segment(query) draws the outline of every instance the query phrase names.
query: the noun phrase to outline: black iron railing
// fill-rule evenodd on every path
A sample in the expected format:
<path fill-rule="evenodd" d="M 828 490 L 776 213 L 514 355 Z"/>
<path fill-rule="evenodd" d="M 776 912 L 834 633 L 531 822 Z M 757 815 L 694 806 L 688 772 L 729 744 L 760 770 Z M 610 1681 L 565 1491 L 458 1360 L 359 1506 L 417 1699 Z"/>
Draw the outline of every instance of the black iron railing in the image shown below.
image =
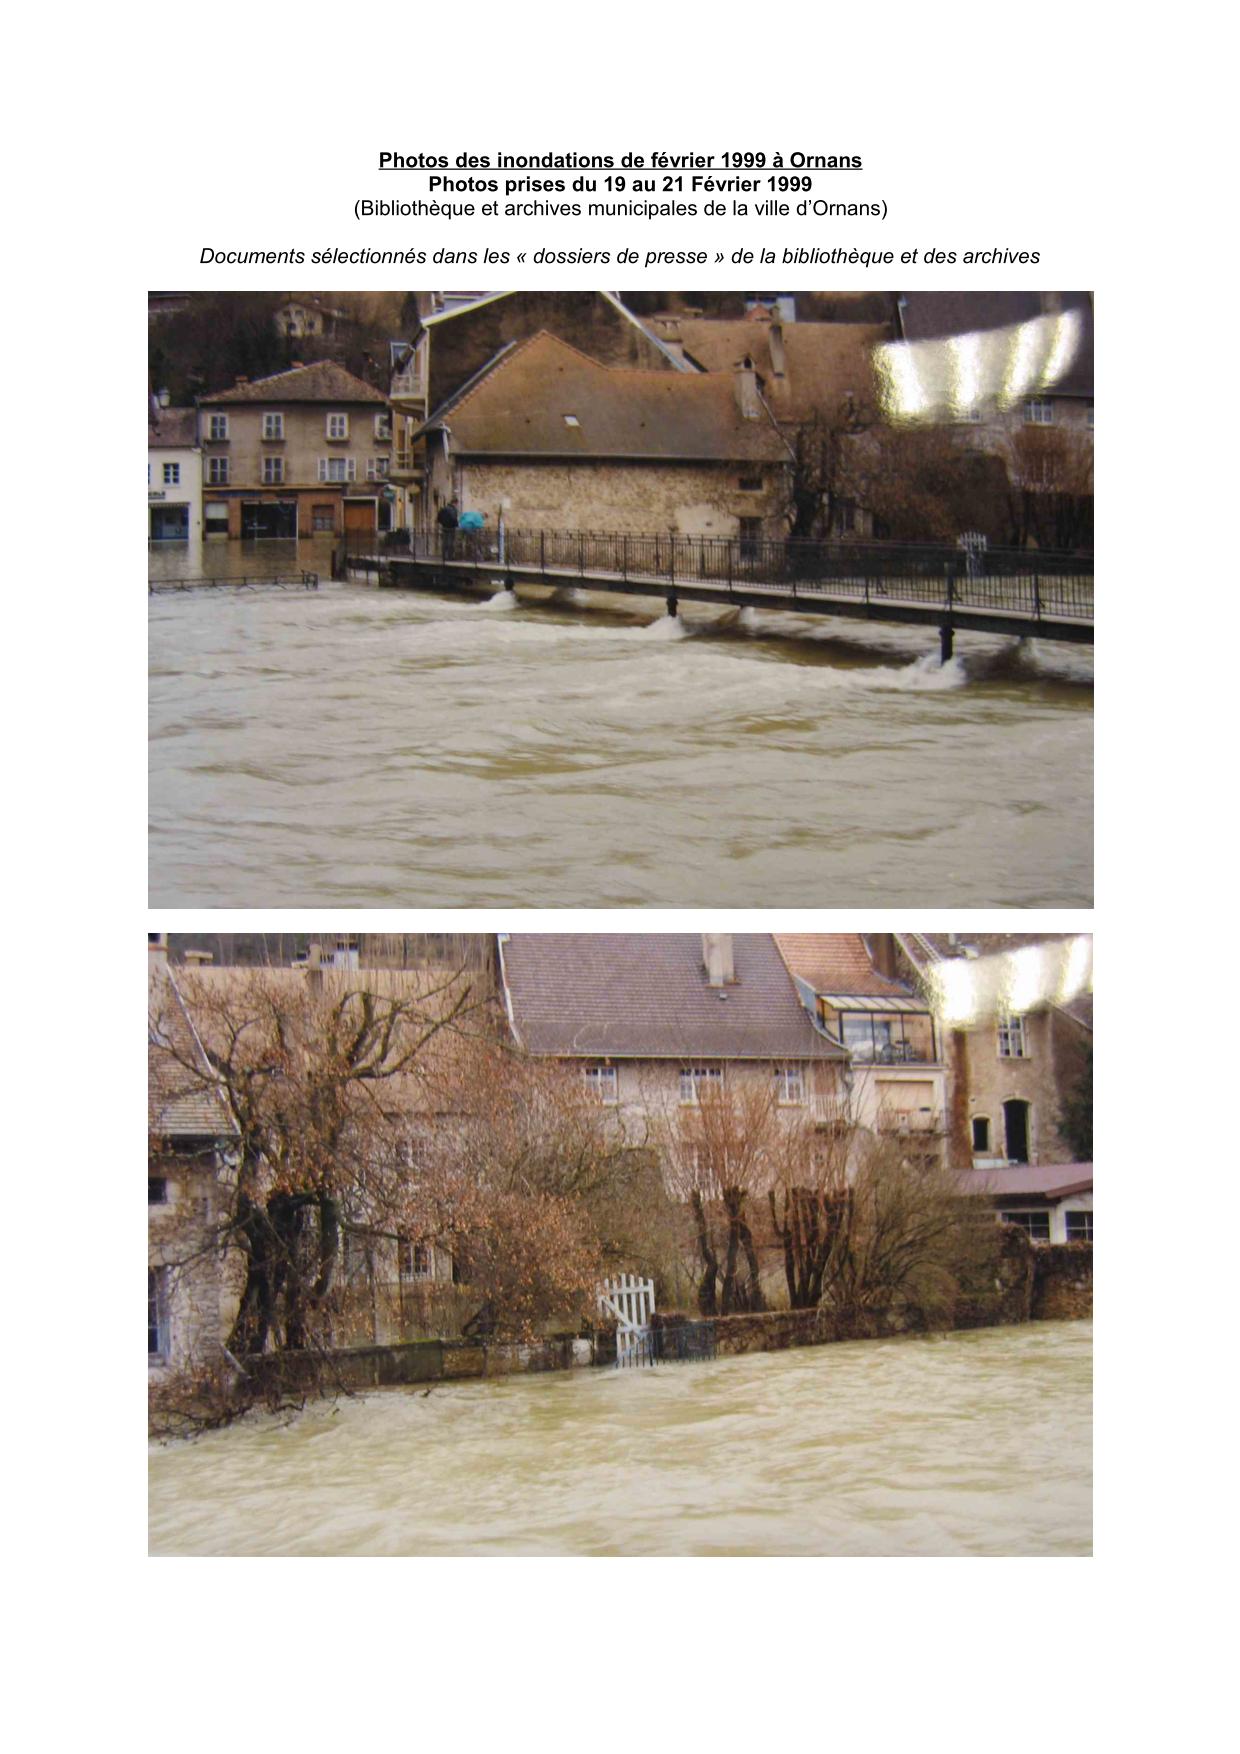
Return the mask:
<path fill-rule="evenodd" d="M 805 542 L 766 538 L 722 538 L 578 531 L 483 530 L 413 531 L 402 554 L 418 561 L 472 566 L 493 573 L 573 575 L 605 585 L 606 580 L 659 582 L 669 587 L 698 585 L 730 593 L 768 590 L 787 598 L 830 596 L 880 603 L 885 597 L 948 610 L 955 607 L 994 611 L 1027 617 L 1090 621 L 1093 617 L 1093 557 L 1042 550 L 989 549 L 978 554 L 953 547 L 887 543 Z M 376 553 L 375 538 L 352 532 L 346 540 L 345 564 L 363 564 Z"/>

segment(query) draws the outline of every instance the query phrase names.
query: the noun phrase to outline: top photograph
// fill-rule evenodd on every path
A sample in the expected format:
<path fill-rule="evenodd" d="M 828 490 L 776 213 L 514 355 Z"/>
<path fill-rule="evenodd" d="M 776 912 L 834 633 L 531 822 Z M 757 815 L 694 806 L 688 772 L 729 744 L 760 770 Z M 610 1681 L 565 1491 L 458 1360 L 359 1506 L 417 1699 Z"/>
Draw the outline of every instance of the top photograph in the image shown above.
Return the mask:
<path fill-rule="evenodd" d="M 151 907 L 1085 907 L 1093 904 L 1093 294 L 1086 292 L 157 292 L 148 294 L 149 903 Z"/>

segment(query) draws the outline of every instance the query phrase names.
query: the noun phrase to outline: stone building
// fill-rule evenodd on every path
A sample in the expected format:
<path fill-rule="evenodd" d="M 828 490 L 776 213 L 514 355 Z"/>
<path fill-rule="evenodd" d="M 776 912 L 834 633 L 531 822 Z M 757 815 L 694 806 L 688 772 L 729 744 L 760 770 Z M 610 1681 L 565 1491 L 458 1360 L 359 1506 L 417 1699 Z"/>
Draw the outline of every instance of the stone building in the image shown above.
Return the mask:
<path fill-rule="evenodd" d="M 941 1034 L 928 1001 L 909 984 L 896 978 L 891 934 L 878 935 L 875 953 L 861 933 L 776 934 L 774 938 L 803 1004 L 829 1038 L 847 1052 L 846 1088 L 850 1113 L 856 1124 L 875 1132 L 900 1136 L 927 1162 L 942 1163 L 947 1101 Z"/>
<path fill-rule="evenodd" d="M 288 538 L 386 530 L 399 515 L 399 502 L 388 489 L 392 450 L 391 412 L 386 397 L 333 361 L 319 361 L 257 380 L 238 379 L 233 388 L 202 397 L 199 406 L 199 431 L 203 460 L 205 534 L 250 538 Z"/>
<path fill-rule="evenodd" d="M 426 446 L 429 517 L 452 497 L 461 509 L 484 512 L 491 528 L 540 529 L 754 539 L 781 534 L 789 449 L 762 402 L 752 366 L 712 376 L 605 366 L 546 332 L 508 349 L 457 396 L 444 404 L 416 436 Z"/>
<path fill-rule="evenodd" d="M 1010 1165 L 1065 1164 L 1074 1155 L 1060 1128 L 1064 1108 L 1083 1073 L 1092 1044 L 1092 939 L 1072 934 L 896 933 L 897 962 L 921 987 L 935 1007 L 944 1041 L 949 1087 L 947 1136 L 949 1160 L 955 1167 L 1002 1171 Z"/>
<path fill-rule="evenodd" d="M 148 938 L 149 1023 L 148 1034 L 148 1368 L 152 1382 L 218 1351 L 228 1317 L 224 1255 L 217 1242 L 224 1186 L 236 1132 L 220 1096 L 210 1086 L 208 1065 L 168 966 L 163 934 Z"/>
<path fill-rule="evenodd" d="M 603 1103 L 636 1118 L 697 1107 L 705 1094 L 756 1084 L 775 1091 L 778 1105 L 794 1117 L 834 1123 L 847 1055 L 841 1044 L 830 1040 L 799 1001 L 792 980 L 770 934 L 542 933 L 499 936 L 501 991 L 512 1034 L 526 1052 L 577 1066 L 588 1089 Z"/>
<path fill-rule="evenodd" d="M 488 293 L 463 296 L 417 295 L 423 308 L 390 387 L 396 423 L 393 477 L 408 494 L 411 524 L 422 528 L 432 523 L 438 507 L 430 498 L 426 430 L 430 419 L 511 348 L 543 332 L 553 334 L 601 365 L 650 371 L 678 372 L 692 370 L 652 336 L 612 292 L 555 290 Z"/>

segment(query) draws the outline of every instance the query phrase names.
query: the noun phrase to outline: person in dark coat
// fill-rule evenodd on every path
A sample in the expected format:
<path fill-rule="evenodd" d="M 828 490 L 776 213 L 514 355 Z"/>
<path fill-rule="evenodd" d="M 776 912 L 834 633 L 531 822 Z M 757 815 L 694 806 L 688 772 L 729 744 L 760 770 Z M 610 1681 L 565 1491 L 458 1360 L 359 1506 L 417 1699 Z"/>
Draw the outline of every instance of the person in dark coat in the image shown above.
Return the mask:
<path fill-rule="evenodd" d="M 449 561 L 454 559 L 457 527 L 459 522 L 459 514 L 456 500 L 452 499 L 440 509 L 437 519 L 441 534 L 442 557 Z"/>

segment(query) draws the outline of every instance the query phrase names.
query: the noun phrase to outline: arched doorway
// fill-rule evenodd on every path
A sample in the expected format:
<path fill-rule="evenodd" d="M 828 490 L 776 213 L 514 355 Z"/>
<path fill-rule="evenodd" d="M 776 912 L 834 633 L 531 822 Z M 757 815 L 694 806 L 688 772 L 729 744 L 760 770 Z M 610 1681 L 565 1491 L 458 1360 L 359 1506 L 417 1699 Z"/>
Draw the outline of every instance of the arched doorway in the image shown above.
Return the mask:
<path fill-rule="evenodd" d="M 1003 1103 L 1005 1149 L 1007 1158 L 1010 1162 L 1029 1163 L 1030 1146 L 1029 1103 L 1020 1099 L 1011 1099 Z"/>

